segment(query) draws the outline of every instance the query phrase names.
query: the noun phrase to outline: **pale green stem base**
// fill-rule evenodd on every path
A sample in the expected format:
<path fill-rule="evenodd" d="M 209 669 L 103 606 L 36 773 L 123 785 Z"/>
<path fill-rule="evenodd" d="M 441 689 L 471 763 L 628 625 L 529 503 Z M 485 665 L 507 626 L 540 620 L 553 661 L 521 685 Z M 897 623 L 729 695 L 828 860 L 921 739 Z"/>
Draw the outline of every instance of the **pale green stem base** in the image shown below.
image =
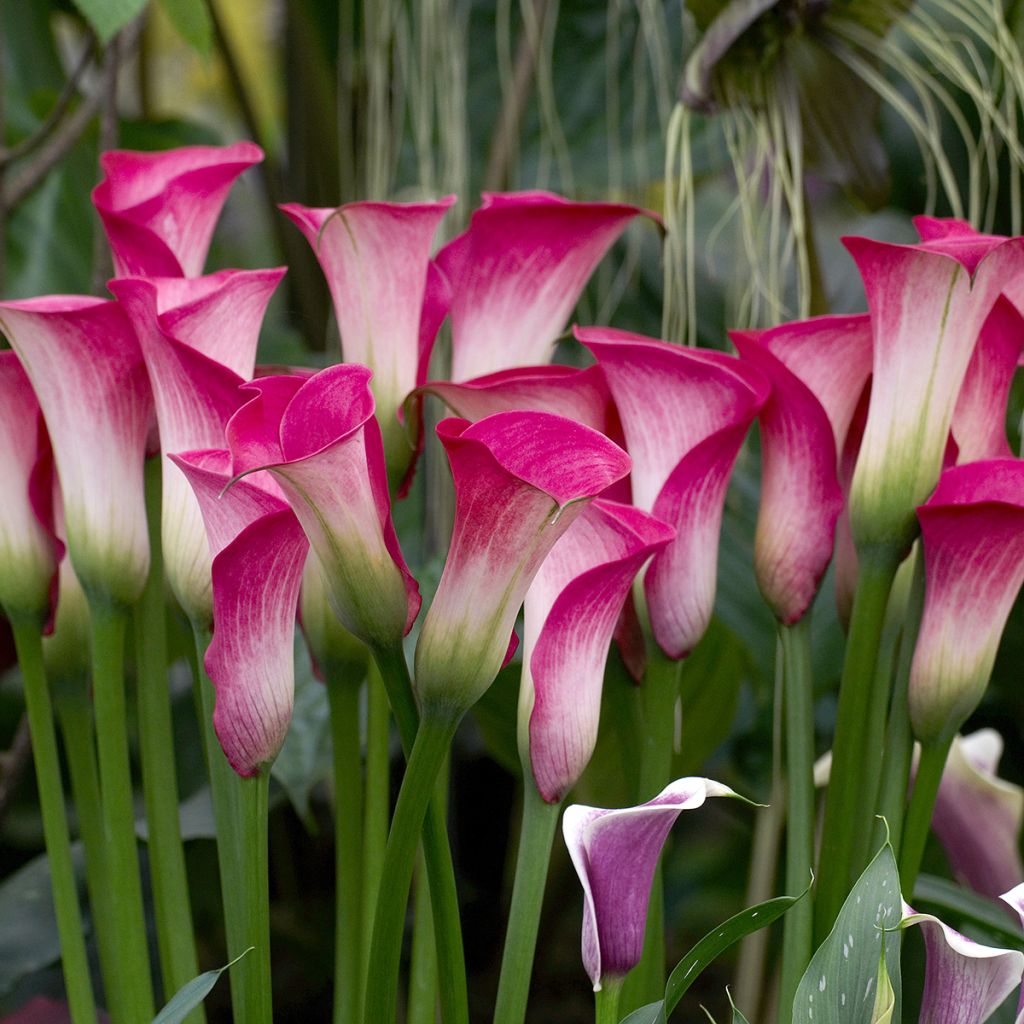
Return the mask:
<path fill-rule="evenodd" d="M 813 778 L 814 754 L 814 724 L 810 618 L 809 612 L 801 621 L 789 626 L 780 626 L 780 642 L 782 650 L 786 765 L 786 852 L 785 890 L 789 895 L 803 892 L 811 882 L 814 846 L 815 814 L 815 794 Z M 793 1000 L 800 980 L 811 957 L 813 937 L 813 904 L 808 893 L 784 917 L 783 949 L 780 985 L 778 1024 L 787 1024 L 791 1021 Z"/>
<path fill-rule="evenodd" d="M 457 720 L 428 717 L 421 719 L 400 791 L 389 835 L 376 911 L 367 980 L 364 1020 L 367 1024 L 396 1020 L 398 977 L 406 906 L 420 833 L 433 795 L 435 782 L 458 724 Z"/>
<path fill-rule="evenodd" d="M 149 834 L 148 853 L 165 1002 L 199 973 L 184 853 L 180 829 L 175 752 L 167 673 L 167 646 L 160 539 L 160 459 L 150 459 L 146 467 L 146 497 L 151 557 L 149 578 L 134 613 L 140 751 L 145 802 Z M 185 1018 L 186 1024 L 203 1024 L 207 1016 L 201 1005 Z"/>
<path fill-rule="evenodd" d="M 22 673 L 39 797 L 60 945 L 65 988 L 73 1024 L 95 1024 L 96 1014 L 70 847 L 70 842 L 53 714 L 42 658 L 41 636 L 37 624 L 12 621 L 18 659 Z"/>
<path fill-rule="evenodd" d="M 866 829 L 870 834 L 873 825 L 874 801 L 866 804 L 860 797 L 860 780 L 863 764 L 868 758 L 882 758 L 883 735 L 868 735 L 874 677 L 888 598 L 896 567 L 891 560 L 873 560 L 862 554 L 860 573 L 853 607 L 840 688 L 830 781 L 827 790 L 815 909 L 815 940 L 819 943 L 828 935 L 851 886 L 854 873 L 864 866 L 853 862 L 857 837 Z"/>
<path fill-rule="evenodd" d="M 357 1024 L 361 1016 L 362 988 L 362 939 L 363 833 L 362 764 L 359 713 L 361 682 L 337 677 L 327 666 L 327 686 L 333 745 L 335 809 L 335 917 L 334 1024 Z"/>
<path fill-rule="evenodd" d="M 618 1024 L 620 1015 L 620 998 L 622 991 L 622 982 L 617 979 L 611 981 L 605 981 L 602 988 L 595 992 L 595 1024 Z"/>
<path fill-rule="evenodd" d="M 549 804 L 540 796 L 527 765 L 524 771 L 523 811 L 512 897 L 494 1016 L 494 1024 L 521 1024 L 525 1021 L 537 938 L 553 840 L 559 818 L 561 803 Z"/>
<path fill-rule="evenodd" d="M 128 1024 L 152 1019 L 154 1008 L 136 837 L 131 768 L 129 754 L 124 679 L 124 648 L 127 612 L 90 598 L 91 655 L 92 659 L 95 715 L 101 792 L 107 847 L 106 859 L 110 884 L 116 892 L 111 915 L 119 950 L 118 977 Z"/>

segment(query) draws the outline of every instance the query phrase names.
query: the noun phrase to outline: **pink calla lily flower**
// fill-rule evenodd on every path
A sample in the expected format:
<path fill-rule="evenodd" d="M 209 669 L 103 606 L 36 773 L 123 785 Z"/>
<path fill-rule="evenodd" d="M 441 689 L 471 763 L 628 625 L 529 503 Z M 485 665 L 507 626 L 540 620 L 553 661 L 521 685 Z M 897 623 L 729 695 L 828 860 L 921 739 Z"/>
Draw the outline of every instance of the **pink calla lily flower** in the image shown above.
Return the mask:
<path fill-rule="evenodd" d="M 525 598 L 523 668 L 519 700 L 520 742 L 524 763 L 529 764 L 540 795 L 549 803 L 559 803 L 585 770 L 596 744 L 605 664 L 612 635 L 633 580 L 645 561 L 672 540 L 675 530 L 639 509 L 597 498 L 587 506 L 552 548 L 533 580 Z"/>
<path fill-rule="evenodd" d="M 63 546 L 54 532 L 52 501 L 52 457 L 39 405 L 30 383 L 14 351 L 0 351 L 0 435 L 5 441 L 0 447 L 0 487 L 4 496 L 0 509 L 0 605 L 9 618 L 28 618 L 44 625 L 52 618 L 58 564 L 63 554 Z"/>
<path fill-rule="evenodd" d="M 202 273 L 213 232 L 230 188 L 240 174 L 263 159 L 263 151 L 253 143 L 243 142 L 226 147 L 190 146 L 161 152 L 107 151 L 100 158 L 105 177 L 95 188 L 92 197 L 110 243 L 116 275 L 196 276 Z"/>
<path fill-rule="evenodd" d="M 926 969 L 919 1024 L 984 1024 L 1021 982 L 1024 971 L 1024 953 L 982 945 L 954 930 L 933 915 L 917 913 L 904 902 L 901 929 L 917 925 L 922 929 L 926 950 Z"/>
<path fill-rule="evenodd" d="M 915 735 L 923 742 L 950 740 L 984 695 L 1006 619 L 1024 579 L 1024 460 L 1002 459 L 974 463 L 946 470 L 930 500 L 917 510 L 923 538 L 925 566 L 925 605 L 910 675 L 909 707 Z"/>
<path fill-rule="evenodd" d="M 558 336 L 565 330 L 569 317 L 597 264 L 632 219 L 642 214 L 661 224 L 658 215 L 627 204 L 574 202 L 550 193 L 537 191 L 505 194 L 484 193 L 481 207 L 473 213 L 469 229 L 440 250 L 436 260 L 452 285 L 452 380 L 462 382 L 518 366 L 531 366 L 549 362 Z"/>
<path fill-rule="evenodd" d="M 676 528 L 676 537 L 650 564 L 644 578 L 644 591 L 655 640 L 670 658 L 682 658 L 697 644 L 711 619 L 716 585 L 718 539 L 725 495 L 732 467 L 748 428 L 768 397 L 770 386 L 759 369 L 719 352 L 699 351 L 608 328 L 576 328 L 576 337 L 594 353 L 608 381 L 634 465 L 631 481 L 635 504 Z"/>
<path fill-rule="evenodd" d="M 1024 789 L 997 777 L 997 769 L 1003 748 L 1002 737 L 993 729 L 983 729 L 969 735 L 955 738 L 951 747 L 941 781 L 932 818 L 932 828 L 942 844 L 954 873 L 961 882 L 980 893 L 995 898 L 1018 883 L 1024 874 L 1019 848 L 1019 838 L 1024 815 Z"/>
<path fill-rule="evenodd" d="M 246 399 L 238 387 L 253 375 L 259 332 L 266 306 L 285 270 L 224 271 L 201 278 L 120 278 L 108 285 L 125 310 L 139 340 L 154 395 L 162 452 L 162 542 L 168 583 L 192 622 L 208 625 L 212 619 L 211 557 L 199 508 L 188 482 L 166 456 L 170 452 L 224 447 L 226 422 Z"/>
<path fill-rule="evenodd" d="M 608 981 L 620 980 L 639 962 L 642 952 L 651 884 L 664 842 L 681 811 L 700 808 L 709 797 L 737 796 L 733 790 L 711 779 L 690 777 L 674 781 L 651 800 L 638 806 L 620 809 L 604 809 L 571 804 L 563 814 L 562 831 L 572 861 L 584 889 L 582 952 L 583 964 L 597 992 Z"/>
<path fill-rule="evenodd" d="M 170 457 L 193 487 L 206 524 L 212 555 L 214 630 L 204 663 L 216 692 L 213 725 L 226 758 L 240 776 L 256 776 L 272 763 L 283 744 L 291 718 L 294 695 L 294 632 L 300 583 L 310 544 L 287 502 L 247 479 L 227 486 L 231 479 L 231 457 L 226 450 L 183 452 Z"/>
<path fill-rule="evenodd" d="M 319 260 L 331 292 L 345 361 L 366 366 L 373 372 L 371 384 L 392 482 L 401 479 L 413 453 L 398 414 L 407 394 L 424 381 L 434 339 L 447 310 L 447 280 L 431 263 L 433 237 L 456 197 L 449 196 L 438 201 L 413 203 L 355 202 L 333 209 L 314 209 L 291 203 L 280 207 L 308 240 Z"/>
<path fill-rule="evenodd" d="M 1024 239 L 951 236 L 914 245 L 896 245 L 863 238 L 844 239 L 864 281 L 874 335 L 872 391 L 866 426 L 851 487 L 850 516 L 857 548 L 879 549 L 891 560 L 904 557 L 917 531 L 912 509 L 927 498 L 939 479 L 954 410 L 980 332 L 1006 283 L 1024 272 Z"/>
<path fill-rule="evenodd" d="M 310 376 L 274 376 L 257 379 L 243 389 L 253 397 L 228 421 L 227 436 L 236 475 L 267 468 L 279 483 L 303 527 L 325 573 L 332 606 L 345 628 L 370 646 L 396 643 L 410 628 L 420 608 L 419 588 L 405 564 L 392 523 L 380 429 L 375 418 L 368 368 L 342 363 Z"/>
<path fill-rule="evenodd" d="M 500 412 L 472 424 L 460 419 L 444 419 L 436 430 L 447 452 L 454 479 L 456 502 L 452 539 L 442 578 L 421 630 L 415 656 L 417 689 L 422 703 L 455 715 L 468 709 L 490 685 L 500 669 L 520 606 L 542 562 L 590 501 L 629 471 L 629 456 L 606 437 L 587 427 L 547 412 Z"/>
<path fill-rule="evenodd" d="M 84 296 L 53 296 L 0 303 L 0 329 L 6 334 L 28 376 L 42 408 L 53 447 L 64 503 L 68 549 L 86 593 L 98 594 L 121 605 L 131 605 L 141 593 L 150 566 L 143 483 L 143 466 L 153 401 L 139 345 L 124 312 L 117 303 Z"/>

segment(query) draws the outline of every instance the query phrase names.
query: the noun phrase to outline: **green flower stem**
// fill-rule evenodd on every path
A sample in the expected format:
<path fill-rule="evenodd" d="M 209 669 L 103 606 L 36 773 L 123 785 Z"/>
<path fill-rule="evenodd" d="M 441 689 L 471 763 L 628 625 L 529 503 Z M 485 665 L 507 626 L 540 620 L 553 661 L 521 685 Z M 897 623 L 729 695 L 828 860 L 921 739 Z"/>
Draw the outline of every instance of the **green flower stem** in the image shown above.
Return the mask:
<path fill-rule="evenodd" d="M 136 839 L 132 781 L 129 753 L 124 678 L 124 646 L 128 612 L 90 596 L 89 604 L 95 716 L 101 793 L 107 848 L 108 883 L 115 892 L 110 921 L 118 941 L 119 975 L 124 1008 L 130 1024 L 152 1019 L 154 1011 L 139 862 Z"/>
<path fill-rule="evenodd" d="M 363 824 L 362 764 L 360 729 L 360 681 L 337 676 L 328 664 L 326 672 L 333 746 L 335 809 L 335 917 L 334 1024 L 358 1024 L 361 1012 L 362 944 Z"/>
<path fill-rule="evenodd" d="M 85 852 L 86 877 L 95 936 L 108 1008 L 115 1019 L 124 1019 L 124 1011 L 119 1002 L 120 992 L 117 981 L 117 941 L 111 925 L 112 905 L 115 889 L 107 884 L 106 845 L 104 824 L 97 770 L 91 702 L 87 696 L 85 680 L 72 680 L 54 702 L 64 747 L 80 834 Z"/>
<path fill-rule="evenodd" d="M 376 662 L 371 659 L 367 674 L 367 727 L 363 835 L 363 883 L 360 913 L 361 925 L 360 991 L 362 1000 L 362 981 L 368 970 L 373 921 L 387 840 L 390 811 L 390 713 L 387 695 Z"/>
<path fill-rule="evenodd" d="M 675 711 L 678 698 L 680 663 L 670 659 L 653 643 L 649 643 L 644 679 L 637 696 L 643 701 L 643 735 L 641 744 L 638 801 L 646 801 L 654 796 L 670 782 L 675 730 Z M 640 962 L 627 977 L 621 991 L 622 1011 L 626 1013 L 662 997 L 665 981 L 665 938 L 663 878 L 660 862 L 652 881 L 643 952 Z"/>
<path fill-rule="evenodd" d="M 66 993 L 73 1024 L 94 1024 L 97 1020 L 70 848 L 70 842 L 53 714 L 42 658 L 41 636 L 36 623 L 14 619 L 12 623 L 17 654 L 22 673 L 46 848 L 50 866 L 51 882 L 59 936 Z"/>
<path fill-rule="evenodd" d="M 815 908 L 815 940 L 819 944 L 829 932 L 850 888 L 853 875 L 860 865 L 853 864 L 853 850 L 860 830 L 871 830 L 874 801 L 865 806 L 860 794 L 860 781 L 864 760 L 882 756 L 883 736 L 867 734 L 875 671 L 888 598 L 896 568 L 892 560 L 861 552 L 860 574 L 853 607 L 840 688 L 830 781 L 827 791 Z"/>
<path fill-rule="evenodd" d="M 525 1021 L 533 962 L 553 840 L 562 803 L 549 804 L 540 796 L 528 766 L 524 766 L 524 788 L 523 811 L 509 919 L 507 928 L 494 1016 L 494 1024 L 521 1024 Z"/>
<path fill-rule="evenodd" d="M 375 915 L 366 992 L 364 1019 L 367 1024 L 396 1020 L 398 977 L 406 906 L 420 833 L 434 792 L 435 782 L 458 725 L 458 718 L 426 714 L 420 722 L 400 791 L 388 840 Z M 428 858 L 430 845 L 425 842 Z"/>
<path fill-rule="evenodd" d="M 148 851 L 164 994 L 167 999 L 199 973 L 178 807 L 178 789 L 167 671 L 167 645 L 160 538 L 160 459 L 149 459 L 146 468 L 146 498 L 151 559 L 149 576 L 134 615 L 140 750 L 144 794 L 149 833 Z M 207 1018 L 201 1005 L 186 1018 L 187 1024 L 201 1024 Z"/>
<path fill-rule="evenodd" d="M 786 847 L 785 892 L 798 893 L 806 888 L 812 876 L 815 822 L 815 796 L 813 774 L 815 749 L 810 613 L 795 624 L 780 626 L 779 633 L 783 666 L 783 701 L 785 720 L 786 794 Z M 789 1024 L 795 992 L 813 951 L 813 904 L 808 897 L 797 903 L 785 916 L 779 1002 L 779 1024 Z"/>
<path fill-rule="evenodd" d="M 240 956 L 249 948 L 245 941 L 247 896 L 239 870 L 242 834 L 239 829 L 241 809 L 241 780 L 231 767 L 223 753 L 213 727 L 214 696 L 213 686 L 205 669 L 204 656 L 210 641 L 210 631 L 193 624 L 197 656 L 195 681 L 199 696 L 200 724 L 209 774 L 217 837 L 217 855 L 229 961 Z M 247 992 L 244 971 L 233 969 L 228 972 L 234 1024 L 248 1024 L 251 1018 L 247 1014 Z"/>
<path fill-rule="evenodd" d="M 873 845 L 876 850 L 888 835 L 896 858 L 900 855 L 904 819 L 912 760 L 913 742 L 908 706 L 909 676 L 924 606 L 924 561 L 918 550 L 900 644 L 890 713 L 886 736 L 886 748 L 881 790 L 878 805 L 878 815 L 885 820 L 877 822 Z"/>
<path fill-rule="evenodd" d="M 622 992 L 622 982 L 618 979 L 603 982 L 602 988 L 595 992 L 595 1024 L 618 1024 L 620 999 Z"/>
<path fill-rule="evenodd" d="M 935 801 L 952 741 L 952 738 L 921 745 L 921 755 L 903 829 L 902 846 L 899 861 L 901 889 L 905 893 L 912 893 L 920 867 L 929 832 Z"/>
<path fill-rule="evenodd" d="M 239 857 L 236 872 L 244 896 L 242 944 L 245 949 L 253 948 L 232 970 L 238 970 L 245 990 L 246 1024 L 273 1024 L 269 908 L 268 820 L 269 769 L 265 769 L 252 778 L 238 778 L 238 826 L 237 847 Z"/>
<path fill-rule="evenodd" d="M 443 1020 L 448 1024 L 468 1024 L 468 1002 L 458 897 L 443 808 L 439 807 L 435 796 L 422 821 L 422 841 L 433 912 L 438 963 L 439 996 Z M 373 652 L 385 686 L 407 760 L 407 776 L 411 768 L 411 754 L 418 736 L 419 716 L 404 653 L 399 643 L 390 648 L 378 649 Z"/>

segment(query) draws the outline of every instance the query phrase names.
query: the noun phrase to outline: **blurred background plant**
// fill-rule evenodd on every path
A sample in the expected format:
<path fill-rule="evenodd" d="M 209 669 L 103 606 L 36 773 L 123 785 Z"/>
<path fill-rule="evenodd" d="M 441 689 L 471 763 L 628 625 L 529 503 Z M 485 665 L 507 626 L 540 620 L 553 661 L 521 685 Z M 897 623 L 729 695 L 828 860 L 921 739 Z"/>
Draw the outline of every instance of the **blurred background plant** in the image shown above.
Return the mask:
<path fill-rule="evenodd" d="M 49 293 L 102 292 L 112 267 L 88 194 L 99 177 L 97 152 L 254 139 L 268 156 L 231 194 L 208 267 L 289 265 L 261 342 L 261 363 L 319 366 L 338 359 L 328 293 L 311 249 L 274 207 L 287 200 L 325 207 L 361 198 L 402 199 L 458 194 L 443 231 L 460 232 L 483 190 L 542 188 L 581 198 L 626 200 L 662 212 L 666 233 L 631 227 L 588 287 L 575 319 L 724 348 L 726 328 L 765 325 L 791 317 L 864 308 L 858 275 L 838 240 L 844 232 L 911 241 L 910 216 L 924 212 L 965 217 L 983 230 L 1018 234 L 1022 225 L 1020 108 L 1024 87 L 1024 6 L 1017 0 L 438 0 L 75 0 L 0 1 L 0 294 L 14 298 Z M 758 459 L 749 452 L 739 462 L 726 507 L 715 621 L 684 667 L 675 774 L 707 773 L 762 801 L 771 797 L 774 626 L 751 574 Z M 302 650 L 293 730 L 274 768 L 276 803 L 271 824 L 275 992 L 292 1019 L 328 1020 L 331 994 L 330 743 L 326 697 Z M 509 875 L 509 829 L 516 803 L 515 689 L 518 669 L 504 672 L 459 735 L 450 801 L 475 1011 L 483 1021 L 494 999 Z M 0 1014 L 60 987 L 18 675 L 11 668 L 0 681 Z M 677 955 L 715 923 L 776 884 L 778 817 L 762 812 L 754 831 L 729 812 L 712 807 L 698 825 L 682 824 L 667 857 L 669 952 Z M 180 791 L 203 968 L 223 963 L 209 801 L 190 701 L 185 627 L 171 615 Z M 589 1020 L 591 999 L 578 956 L 579 898 L 564 851 L 556 853 L 535 974 L 536 1020 Z M 1003 773 L 1022 782 L 1024 625 L 1019 607 L 1010 621 L 992 688 L 969 726 L 994 725 L 1007 741 Z M 436 580 L 447 535 L 421 536 L 425 506 L 444 502 L 443 469 L 429 451 L 427 468 L 397 513 L 410 563 L 428 596 Z M 630 682 L 613 657 L 599 752 L 575 796 L 606 807 L 625 800 L 614 720 Z M 814 620 L 819 739 L 830 734 L 843 637 L 826 584 Z M 723 959 L 695 985 L 680 1016 L 695 1020 L 700 1002 L 721 1014 L 737 962 Z M 767 931 L 744 947 L 740 978 L 756 978 L 771 946 Z M 741 982 L 736 1000 L 755 1021 L 766 1012 L 757 985 Z M 1020 387 L 1011 403 L 1011 443 L 1019 445 Z M 580 349 L 566 340 L 559 358 L 577 362 Z M 225 1019 L 215 991 L 209 1019 Z"/>

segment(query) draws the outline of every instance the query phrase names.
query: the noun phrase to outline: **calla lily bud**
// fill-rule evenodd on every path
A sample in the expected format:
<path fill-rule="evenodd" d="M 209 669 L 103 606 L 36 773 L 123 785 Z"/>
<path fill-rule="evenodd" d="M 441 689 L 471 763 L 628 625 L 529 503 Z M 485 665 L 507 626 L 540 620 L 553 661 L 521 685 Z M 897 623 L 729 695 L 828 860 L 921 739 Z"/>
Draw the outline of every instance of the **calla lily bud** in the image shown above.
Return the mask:
<path fill-rule="evenodd" d="M 279 269 L 250 271 L 230 270 L 199 278 L 121 278 L 108 283 L 133 325 L 144 357 L 154 397 L 162 452 L 162 543 L 166 574 L 171 588 L 190 621 L 208 626 L 212 619 L 211 558 L 199 506 L 187 480 L 168 458 L 170 452 L 224 447 L 226 423 L 246 398 L 239 388 L 253 373 L 260 328 L 266 307 L 285 270 Z"/>
<path fill-rule="evenodd" d="M 300 521 L 323 570 L 332 607 L 346 629 L 370 646 L 396 643 L 410 628 L 420 608 L 419 590 L 404 561 L 393 526 L 380 429 L 375 418 L 368 368 L 344 364 L 330 367 L 310 377 L 276 376 L 257 379 L 243 389 L 254 396 L 233 416 L 226 429 L 236 475 L 266 468 L 276 479 Z"/>
<path fill-rule="evenodd" d="M 130 605 L 140 596 L 149 570 L 149 549 L 144 497 L 143 467 L 153 401 L 139 345 L 124 312 L 117 303 L 85 296 L 53 296 L 0 303 L 0 324 L 31 381 L 49 430 L 63 497 L 68 549 L 86 593 L 118 604 Z"/>
<path fill-rule="evenodd" d="M 472 424 L 455 418 L 442 421 L 436 429 L 449 457 L 455 488 L 455 518 L 450 548 L 438 590 L 423 624 L 416 651 L 416 687 L 422 704 L 454 715 L 466 711 L 493 682 L 508 648 L 508 640 L 526 593 L 545 557 L 581 513 L 585 504 L 628 473 L 630 461 L 626 453 L 598 432 L 559 416 L 537 412 L 508 412 L 492 415 Z"/>
<path fill-rule="evenodd" d="M 915 736 L 923 742 L 950 741 L 981 698 L 988 683 L 1001 635 L 1016 595 L 1024 581 L 1024 461 L 1009 459 L 974 463 L 946 470 L 930 500 L 918 509 L 925 561 L 925 605 L 910 675 L 909 708 Z"/>
<path fill-rule="evenodd" d="M 1012 991 L 1020 985 L 1024 967 L 1024 953 L 982 945 L 949 927 L 933 915 L 917 913 L 904 902 L 901 929 L 919 925 L 923 933 L 926 951 L 925 981 L 919 1020 L 923 1024 L 984 1024 Z"/>
<path fill-rule="evenodd" d="M 913 508 L 927 498 L 939 479 L 954 410 L 978 337 L 1006 281 L 1024 272 L 1024 239 L 955 236 L 914 245 L 896 245 L 863 238 L 844 239 L 864 279 L 874 338 L 872 390 L 866 425 L 849 496 L 851 522 L 857 549 L 876 549 L 892 560 L 903 559 L 917 531 Z"/>
<path fill-rule="evenodd" d="M 213 726 L 226 758 L 240 776 L 254 776 L 270 766 L 282 746 L 290 723 L 294 698 L 294 632 L 299 588 L 310 545 L 289 505 L 270 488 L 258 487 L 259 477 L 231 483 L 230 454 L 223 450 L 183 452 L 170 456 L 193 487 L 206 524 L 213 561 L 214 632 L 204 662 L 216 692 Z"/>
<path fill-rule="evenodd" d="M 361 683 L 367 670 L 370 655 L 366 646 L 341 625 L 331 607 L 325 580 L 326 576 L 315 554 L 311 549 L 303 573 L 299 604 L 299 622 L 309 647 L 315 671 L 321 675 L 335 676 L 357 684 Z"/>
<path fill-rule="evenodd" d="M 680 778 L 651 800 L 638 806 L 620 809 L 604 809 L 570 804 L 563 816 L 563 835 L 584 892 L 582 960 L 596 992 L 606 983 L 621 980 L 641 959 L 651 885 L 664 842 L 681 811 L 700 808 L 709 797 L 737 796 L 732 789 L 707 778 Z"/>
<path fill-rule="evenodd" d="M 263 151 L 253 143 L 244 142 L 225 147 L 191 146 L 160 152 L 107 151 L 100 159 L 105 176 L 91 194 L 110 244 L 117 275 L 192 276 L 201 275 L 217 220 L 232 184 L 248 167 L 263 160 Z"/>
<path fill-rule="evenodd" d="M 58 562 L 64 551 L 54 532 L 50 495 L 52 491 L 52 457 L 38 401 L 14 351 L 0 351 L 0 446 L 0 488 L 5 497 L 0 507 L 0 604 L 9 618 L 28 618 L 42 625 L 51 617 Z"/>
<path fill-rule="evenodd" d="M 634 577 L 648 558 L 674 538 L 675 530 L 651 516 L 627 505 L 595 498 L 555 544 L 532 582 L 525 599 L 523 669 L 519 700 L 520 752 L 524 765 L 529 765 L 540 795 L 550 803 L 558 803 L 579 779 L 591 758 L 597 737 L 604 673 L 610 642 Z"/>
<path fill-rule="evenodd" d="M 697 644 L 710 622 L 716 589 L 718 540 L 728 480 L 744 437 L 771 390 L 760 370 L 724 353 L 695 350 L 608 328 L 577 328 L 576 337 L 594 353 L 608 381 L 633 462 L 631 484 L 635 504 L 676 528 L 676 538 L 653 559 L 644 576 L 644 593 L 654 638 L 670 658 L 682 658 Z"/>
<path fill-rule="evenodd" d="M 565 330 L 569 317 L 597 264 L 633 218 L 644 214 L 660 224 L 658 215 L 627 204 L 574 202 L 545 191 L 503 194 L 484 193 L 481 207 L 473 213 L 469 229 L 440 250 L 436 260 L 452 285 L 452 380 L 462 382 L 516 366 L 530 366 L 550 362 L 558 336 Z"/>
<path fill-rule="evenodd" d="M 345 362 L 366 365 L 373 373 L 371 384 L 392 482 L 400 480 L 413 453 L 398 414 L 406 396 L 423 381 L 438 327 L 447 310 L 447 295 L 440 306 L 436 300 L 446 289 L 439 287 L 436 270 L 430 275 L 432 241 L 437 229 L 456 197 L 450 196 L 436 202 L 407 203 L 355 202 L 333 209 L 314 209 L 295 204 L 282 205 L 282 211 L 296 224 L 315 251 L 331 291 Z"/>

